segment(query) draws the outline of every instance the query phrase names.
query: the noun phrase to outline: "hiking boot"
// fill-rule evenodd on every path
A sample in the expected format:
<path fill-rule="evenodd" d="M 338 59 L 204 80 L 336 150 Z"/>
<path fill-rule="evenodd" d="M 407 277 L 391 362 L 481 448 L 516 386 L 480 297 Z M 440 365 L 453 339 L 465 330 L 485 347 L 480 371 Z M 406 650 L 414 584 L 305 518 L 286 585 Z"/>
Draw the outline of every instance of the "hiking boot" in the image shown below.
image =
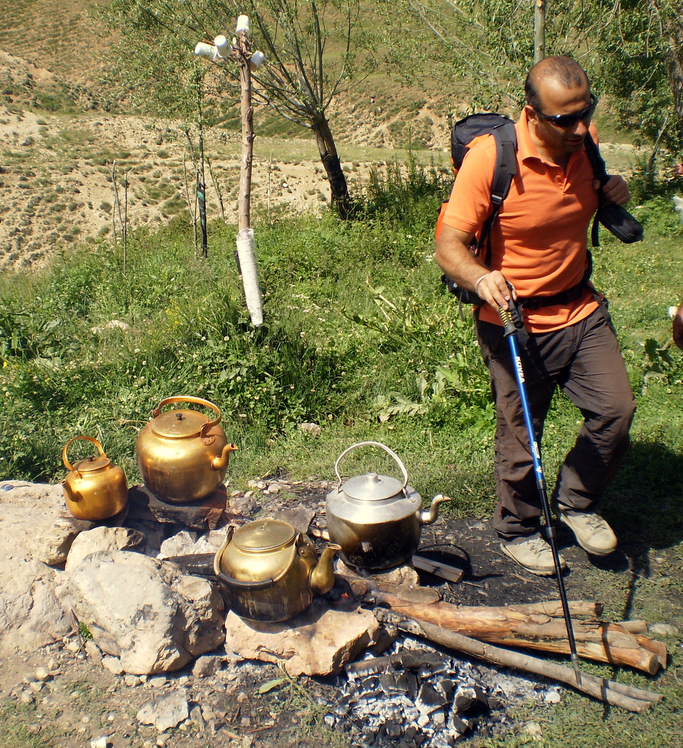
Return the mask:
<path fill-rule="evenodd" d="M 551 547 L 539 534 L 528 538 L 517 539 L 511 542 L 501 543 L 501 550 L 523 568 L 532 573 L 543 576 L 553 575 L 555 571 Z M 565 560 L 559 555 L 560 569 L 564 570 L 567 566 Z"/>
<path fill-rule="evenodd" d="M 594 512 L 582 512 L 558 506 L 558 516 L 574 533 L 577 543 L 588 553 L 595 556 L 605 556 L 610 554 L 616 549 L 618 542 L 617 538 L 609 525 L 604 519 Z"/>

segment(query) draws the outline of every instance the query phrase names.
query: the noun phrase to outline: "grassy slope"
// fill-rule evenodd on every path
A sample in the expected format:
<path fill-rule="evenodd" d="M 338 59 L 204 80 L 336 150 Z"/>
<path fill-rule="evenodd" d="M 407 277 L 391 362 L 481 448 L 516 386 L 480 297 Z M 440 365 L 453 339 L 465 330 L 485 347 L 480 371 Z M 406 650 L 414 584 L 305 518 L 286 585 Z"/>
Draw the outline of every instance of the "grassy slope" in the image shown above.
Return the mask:
<path fill-rule="evenodd" d="M 0 16 L 0 49 L 27 60 L 37 66 L 45 68 L 73 82 L 79 82 L 90 77 L 97 53 L 106 47 L 106 41 L 96 34 L 87 10 L 94 5 L 93 0 L 12 0 L 6 3 Z"/>

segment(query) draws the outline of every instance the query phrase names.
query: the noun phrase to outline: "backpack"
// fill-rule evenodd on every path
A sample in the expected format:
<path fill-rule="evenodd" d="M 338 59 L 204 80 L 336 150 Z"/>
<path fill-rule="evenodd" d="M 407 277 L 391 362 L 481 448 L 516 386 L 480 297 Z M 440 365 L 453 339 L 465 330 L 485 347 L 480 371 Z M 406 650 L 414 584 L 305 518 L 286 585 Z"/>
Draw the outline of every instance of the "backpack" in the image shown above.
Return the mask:
<path fill-rule="evenodd" d="M 496 160 L 491 188 L 491 197 L 492 211 L 484 224 L 477 240 L 472 243 L 470 250 L 477 255 L 485 250 L 484 263 L 489 266 L 491 258 L 490 235 L 492 227 L 504 200 L 507 196 L 513 179 L 517 172 L 516 158 L 517 142 L 514 122 L 504 115 L 493 113 L 475 113 L 455 123 L 451 132 L 451 158 L 456 177 L 465 156 L 476 138 L 490 133 L 496 140 Z M 479 305 L 484 303 L 475 293 L 461 288 L 444 274 L 441 279 L 447 289 L 465 303 Z M 436 235 L 437 239 L 442 229 L 443 217 L 448 201 L 444 201 L 437 221 Z"/>

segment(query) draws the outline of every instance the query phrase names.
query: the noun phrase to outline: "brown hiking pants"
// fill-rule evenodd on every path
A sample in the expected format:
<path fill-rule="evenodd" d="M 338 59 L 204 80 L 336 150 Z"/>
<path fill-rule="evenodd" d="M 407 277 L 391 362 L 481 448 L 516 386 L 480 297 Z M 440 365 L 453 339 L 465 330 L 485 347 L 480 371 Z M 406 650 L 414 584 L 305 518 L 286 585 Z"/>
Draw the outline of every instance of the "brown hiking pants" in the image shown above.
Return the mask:
<path fill-rule="evenodd" d="M 564 505 L 579 510 L 594 508 L 625 456 L 629 442 L 629 429 L 635 410 L 635 401 L 618 343 L 605 311 L 597 310 L 586 319 L 559 331 L 530 335 L 527 349 L 519 345 L 529 404 L 539 446 L 546 416 L 556 387 L 560 387 L 582 413 L 584 420 L 576 441 L 560 468 L 553 494 Z M 542 508 L 509 342 L 503 335 L 503 327 L 477 320 L 476 328 L 483 357 L 490 373 L 491 386 L 497 410 L 494 465 L 498 500 L 493 522 L 496 531 L 502 539 L 507 540 L 538 533 Z"/>

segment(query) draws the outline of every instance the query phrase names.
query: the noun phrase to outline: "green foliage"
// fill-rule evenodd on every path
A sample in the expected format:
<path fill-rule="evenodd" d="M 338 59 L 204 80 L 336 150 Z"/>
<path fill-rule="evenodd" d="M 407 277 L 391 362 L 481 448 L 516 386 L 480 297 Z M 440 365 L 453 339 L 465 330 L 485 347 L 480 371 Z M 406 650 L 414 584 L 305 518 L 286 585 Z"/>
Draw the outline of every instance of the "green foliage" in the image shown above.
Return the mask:
<path fill-rule="evenodd" d="M 676 61 L 683 53 L 683 37 L 680 32 L 681 0 L 663 0 L 659 2 L 643 2 L 639 0 L 625 0 L 615 5 L 608 0 L 600 0 L 597 5 L 604 17 L 609 20 L 595 40 L 595 48 L 601 58 L 600 75 L 603 88 L 608 93 L 624 127 L 632 129 L 638 138 L 680 155 L 683 132 L 683 111 L 676 111 L 676 101 L 682 101 L 683 87 L 680 71 L 676 75 Z"/>
<path fill-rule="evenodd" d="M 93 636 L 87 625 L 82 621 L 78 623 L 79 634 L 81 638 L 84 642 L 93 641 Z"/>
<path fill-rule="evenodd" d="M 670 194 L 656 194 L 632 209 L 646 230 L 665 237 L 680 237 L 683 233 L 683 226 L 679 215 L 674 209 Z"/>
<path fill-rule="evenodd" d="M 534 4 L 511 3 L 506 0 L 403 0 L 400 4 L 404 12 L 397 15 L 395 0 L 380 0 L 379 6 L 386 14 L 386 44 L 389 60 L 404 79 L 413 84 L 423 76 L 425 67 L 445 85 L 453 89 L 458 108 L 464 112 L 479 109 L 515 111 L 523 104 L 523 84 L 534 57 Z M 585 58 L 584 43 L 595 30 L 596 10 L 594 4 L 567 0 L 560 0 L 547 7 L 545 22 L 545 38 L 546 54 L 574 54 Z M 406 17 L 410 19 L 415 33 L 396 33 L 395 19 L 400 17 L 402 26 Z M 466 85 L 466 101 L 461 95 Z"/>
<path fill-rule="evenodd" d="M 210 263 L 192 257 L 191 238 L 179 222 L 153 237 L 143 231 L 130 236 L 126 271 L 116 248 L 101 244 L 94 253 L 82 250 L 40 275 L 7 279 L 0 288 L 3 312 L 0 321 L 0 394 L 3 400 L 3 417 L 0 421 L 0 475 L 29 477 L 33 480 L 53 480 L 61 475 L 57 446 L 79 432 L 97 436 L 113 460 L 135 475 L 134 436 L 159 400 L 172 395 L 195 394 L 215 402 L 226 415 L 229 427 L 255 443 L 292 433 L 299 422 L 367 421 L 375 416 L 369 404 L 376 396 L 407 386 L 410 395 L 415 370 L 434 371 L 441 365 L 453 369 L 446 351 L 468 346 L 472 355 L 472 333 L 439 294 L 433 266 L 427 264 L 435 211 L 431 200 L 414 195 L 412 238 L 391 239 L 407 233 L 396 221 L 393 207 L 384 215 L 375 206 L 373 222 L 340 222 L 330 214 L 317 219 L 277 220 L 259 233 L 259 253 L 265 290 L 266 323 L 256 330 L 249 324 L 234 263 L 234 237 L 216 226 Z M 374 289 L 386 273 L 394 277 L 401 270 L 394 295 L 408 294 L 396 320 L 367 334 L 368 308 L 376 307 Z M 462 402 L 470 391 L 458 395 L 448 383 L 453 403 Z M 358 280 L 365 275 L 368 289 L 359 293 Z"/>

